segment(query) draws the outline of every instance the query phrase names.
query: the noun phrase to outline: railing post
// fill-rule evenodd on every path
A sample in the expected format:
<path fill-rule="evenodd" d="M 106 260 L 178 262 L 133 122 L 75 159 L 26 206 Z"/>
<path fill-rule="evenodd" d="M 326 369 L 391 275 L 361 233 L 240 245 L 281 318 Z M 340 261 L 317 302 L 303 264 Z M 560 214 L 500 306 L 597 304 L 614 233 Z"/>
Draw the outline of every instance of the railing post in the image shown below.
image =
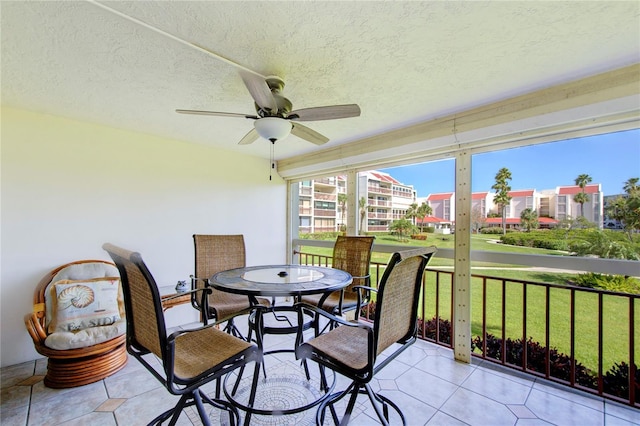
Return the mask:
<path fill-rule="evenodd" d="M 453 322 L 453 344 L 455 360 L 471 363 L 471 226 L 472 193 L 471 188 L 471 154 L 467 151 L 456 152 L 455 163 L 455 220 L 454 277 L 454 284 L 453 299 L 454 303 Z"/>

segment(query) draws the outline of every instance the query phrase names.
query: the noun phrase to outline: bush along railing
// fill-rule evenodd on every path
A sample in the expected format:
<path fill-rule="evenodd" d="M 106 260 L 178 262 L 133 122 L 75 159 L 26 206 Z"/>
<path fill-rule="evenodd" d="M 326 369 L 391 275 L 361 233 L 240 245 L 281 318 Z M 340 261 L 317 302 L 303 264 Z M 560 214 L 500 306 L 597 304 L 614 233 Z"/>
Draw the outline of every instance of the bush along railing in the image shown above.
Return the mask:
<path fill-rule="evenodd" d="M 640 295 L 567 285 L 550 284 L 472 274 L 472 355 L 505 366 L 640 408 L 640 371 L 636 363 L 636 354 L 640 353 L 640 339 L 637 335 L 640 329 L 640 318 L 636 318 L 636 307 L 640 302 Z M 427 268 L 424 276 L 418 323 L 418 337 L 447 347 L 453 347 L 453 272 Z M 330 266 L 332 257 L 300 253 L 295 253 L 300 255 L 300 263 Z M 371 285 L 376 287 L 385 264 L 371 263 Z M 375 299 L 362 308 L 361 317 L 365 319 L 375 319 Z"/>

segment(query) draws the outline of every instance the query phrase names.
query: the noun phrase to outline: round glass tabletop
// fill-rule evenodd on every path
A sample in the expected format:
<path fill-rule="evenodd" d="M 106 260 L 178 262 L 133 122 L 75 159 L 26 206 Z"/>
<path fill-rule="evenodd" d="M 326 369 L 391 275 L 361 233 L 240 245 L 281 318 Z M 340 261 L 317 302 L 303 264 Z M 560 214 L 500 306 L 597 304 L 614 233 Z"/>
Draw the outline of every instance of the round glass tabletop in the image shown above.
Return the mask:
<path fill-rule="evenodd" d="M 210 281 L 213 286 L 218 289 L 238 294 L 269 296 L 280 296 L 312 294 L 338 290 L 343 288 L 352 282 L 352 276 L 344 271 L 327 267 L 300 265 L 265 265 L 232 269 L 215 274 Z"/>

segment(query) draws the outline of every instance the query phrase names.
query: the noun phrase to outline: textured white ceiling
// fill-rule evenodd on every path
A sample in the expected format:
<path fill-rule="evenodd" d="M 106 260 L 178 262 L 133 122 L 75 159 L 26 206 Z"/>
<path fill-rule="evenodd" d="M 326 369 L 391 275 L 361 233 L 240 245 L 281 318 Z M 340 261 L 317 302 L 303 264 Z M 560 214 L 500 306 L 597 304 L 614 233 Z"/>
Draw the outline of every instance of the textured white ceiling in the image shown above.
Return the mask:
<path fill-rule="evenodd" d="M 363 111 L 360 118 L 304 123 L 331 138 L 328 147 L 579 78 L 640 62 L 640 1 L 563 2 L 353 2 L 137 1 L 133 2 L 103 2 L 108 7 L 264 75 L 279 75 L 287 82 L 283 93 L 293 102 L 294 109 L 345 103 L 358 103 Z M 237 67 L 90 2 L 54 1 L 47 2 L 1 1 L 1 100 L 4 105 L 53 114 L 268 157 L 270 144 L 262 139 L 247 147 L 236 144 L 252 127 L 252 121 L 236 118 L 177 115 L 175 108 L 254 113 L 253 102 L 237 72 Z M 276 159 L 323 149 L 291 136 L 277 143 Z"/>

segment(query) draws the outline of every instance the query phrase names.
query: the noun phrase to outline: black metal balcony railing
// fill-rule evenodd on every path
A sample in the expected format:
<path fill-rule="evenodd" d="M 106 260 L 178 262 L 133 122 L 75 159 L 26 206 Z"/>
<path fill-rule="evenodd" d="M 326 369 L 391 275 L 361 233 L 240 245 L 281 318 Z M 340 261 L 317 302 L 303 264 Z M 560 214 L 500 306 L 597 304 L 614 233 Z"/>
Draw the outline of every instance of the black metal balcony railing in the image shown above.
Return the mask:
<path fill-rule="evenodd" d="M 640 352 L 640 340 L 636 335 L 640 329 L 639 320 L 636 315 L 636 304 L 640 302 L 640 295 L 603 291 L 573 286 L 534 282 L 472 274 L 472 340 L 473 356 L 636 407 L 640 407 L 640 373 L 636 365 L 636 354 Z M 419 315 L 419 338 L 452 348 L 454 340 L 453 272 L 427 267 L 423 280 L 423 289 Z M 331 256 L 294 251 L 299 257 L 300 264 L 331 266 Z M 371 286 L 377 286 L 386 264 L 371 262 Z M 612 359 L 610 347 L 615 341 L 619 352 L 624 354 L 623 359 Z M 363 310 L 364 318 L 371 318 L 373 303 Z M 587 353 L 596 353 L 595 359 L 580 360 Z M 589 344 L 588 334 L 596 347 L 584 348 Z M 562 347 L 565 353 L 555 348 Z"/>

